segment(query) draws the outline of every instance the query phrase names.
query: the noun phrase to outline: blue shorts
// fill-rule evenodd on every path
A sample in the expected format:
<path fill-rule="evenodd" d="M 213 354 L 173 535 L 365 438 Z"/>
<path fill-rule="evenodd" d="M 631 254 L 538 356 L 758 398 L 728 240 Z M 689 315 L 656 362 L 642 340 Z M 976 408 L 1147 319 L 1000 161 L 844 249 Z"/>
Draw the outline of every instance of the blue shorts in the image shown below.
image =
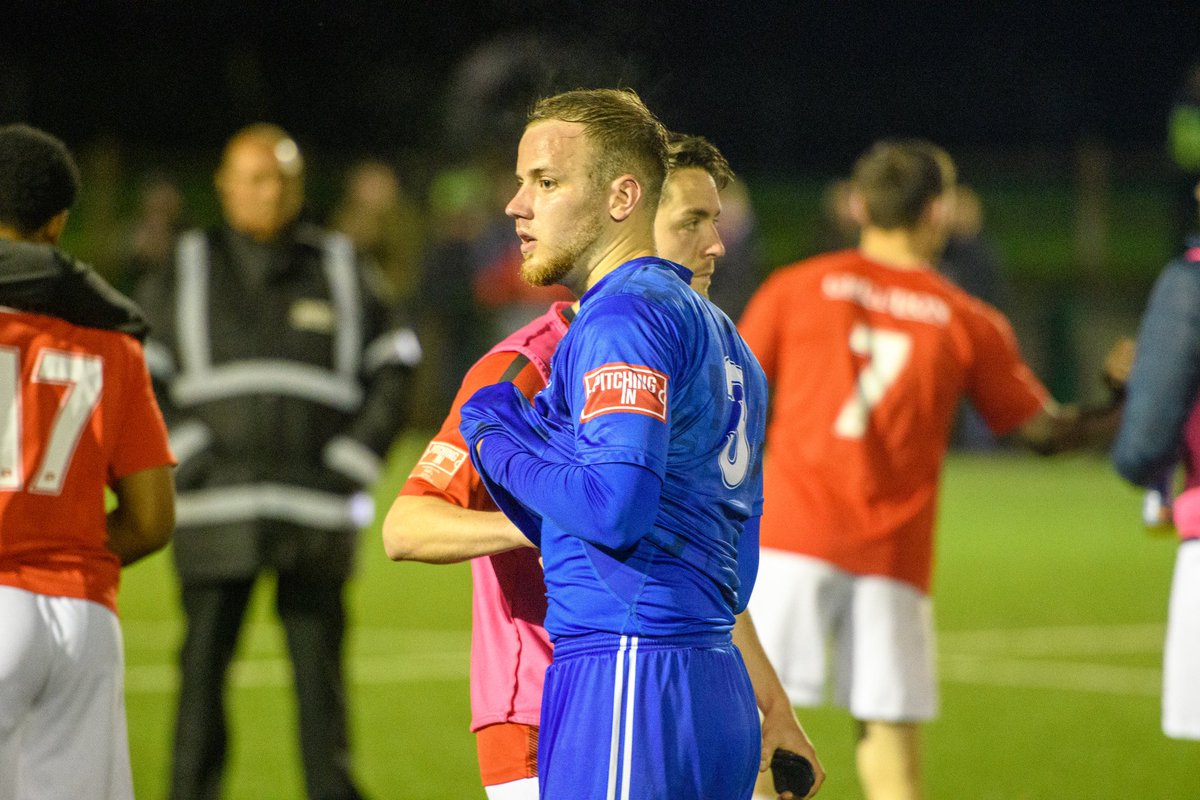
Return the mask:
<path fill-rule="evenodd" d="M 752 687 L 740 654 L 727 633 L 661 638 L 649 638 L 600 634 L 558 640 L 545 681 L 538 750 L 541 797 L 545 800 L 665 800 L 679 798 L 750 800 L 760 759 L 761 730 Z"/>

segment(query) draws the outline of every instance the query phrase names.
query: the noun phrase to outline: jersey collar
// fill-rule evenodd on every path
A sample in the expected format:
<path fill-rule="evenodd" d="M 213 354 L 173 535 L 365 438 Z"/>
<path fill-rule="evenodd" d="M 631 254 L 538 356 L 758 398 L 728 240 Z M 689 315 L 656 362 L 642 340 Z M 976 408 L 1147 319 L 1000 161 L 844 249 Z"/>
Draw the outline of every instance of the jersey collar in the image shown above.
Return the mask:
<path fill-rule="evenodd" d="M 630 269 L 635 269 L 641 266 L 651 265 L 660 268 L 667 268 L 685 283 L 690 285 L 694 272 L 679 264 L 656 256 L 642 256 L 625 262 L 606 275 L 582 295 L 580 299 L 581 303 L 586 301 L 590 295 L 594 293 L 614 276 Z"/>

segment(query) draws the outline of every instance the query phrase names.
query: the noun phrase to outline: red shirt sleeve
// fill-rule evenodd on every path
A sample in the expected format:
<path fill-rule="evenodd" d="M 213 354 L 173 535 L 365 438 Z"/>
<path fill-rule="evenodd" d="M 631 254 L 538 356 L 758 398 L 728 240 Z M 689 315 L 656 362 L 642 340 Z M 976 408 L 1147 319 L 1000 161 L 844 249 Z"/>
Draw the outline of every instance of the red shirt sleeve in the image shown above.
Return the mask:
<path fill-rule="evenodd" d="M 1031 419 L 1050 401 L 1050 395 L 1022 358 L 1017 341 L 1010 324 L 1001 313 L 980 302 L 972 315 L 970 326 L 975 355 L 968 378 L 967 393 L 977 409 L 994 433 L 1001 435 L 1007 434 Z"/>
<path fill-rule="evenodd" d="M 469 370 L 438 433 L 429 443 L 399 493 L 403 496 L 435 496 L 464 508 L 491 510 L 495 508 L 470 461 L 466 444 L 459 431 L 461 406 L 480 388 L 510 379 L 524 396 L 530 399 L 546 385 L 535 366 L 517 352 L 499 352 L 486 355 Z M 509 374 L 514 367 L 519 369 L 515 377 Z M 518 360 L 524 362 L 523 366 L 517 365 Z"/>

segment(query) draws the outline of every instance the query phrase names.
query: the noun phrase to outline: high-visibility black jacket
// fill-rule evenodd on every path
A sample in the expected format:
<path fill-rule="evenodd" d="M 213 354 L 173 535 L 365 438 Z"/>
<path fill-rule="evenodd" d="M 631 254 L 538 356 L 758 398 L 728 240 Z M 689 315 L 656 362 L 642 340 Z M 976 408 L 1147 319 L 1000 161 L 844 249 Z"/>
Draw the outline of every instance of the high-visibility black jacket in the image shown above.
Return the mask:
<path fill-rule="evenodd" d="M 347 238 L 301 222 L 280 236 L 264 274 L 238 265 L 229 228 L 188 232 L 180 238 L 173 266 L 145 282 L 138 293 L 154 331 L 145 349 L 179 462 L 175 558 L 183 577 L 235 577 L 275 563 L 280 552 L 324 562 L 312 566 L 337 573 L 349 570 L 354 533 L 370 519 L 369 497 L 362 492 L 375 481 L 387 449 L 406 421 L 411 375 L 422 354 L 415 333 L 397 322 L 374 291 Z M 307 543 L 297 548 L 277 541 L 290 538 Z"/>

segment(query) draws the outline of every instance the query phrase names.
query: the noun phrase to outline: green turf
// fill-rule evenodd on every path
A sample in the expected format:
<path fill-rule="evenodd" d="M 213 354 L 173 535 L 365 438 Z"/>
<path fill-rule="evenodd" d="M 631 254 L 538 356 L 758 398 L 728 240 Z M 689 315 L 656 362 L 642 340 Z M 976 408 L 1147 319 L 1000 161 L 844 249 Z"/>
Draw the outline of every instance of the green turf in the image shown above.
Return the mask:
<path fill-rule="evenodd" d="M 1200 797 L 1200 744 L 1168 741 L 1159 731 L 1157 686 L 1161 638 L 1174 544 L 1144 535 L 1138 521 L 1139 493 L 1121 484 L 1099 457 L 1044 459 L 1006 455 L 994 457 L 956 456 L 948 462 L 943 498 L 935 595 L 942 661 L 942 717 L 925 732 L 928 796 L 940 800 L 1101 800 L 1108 799 L 1169 800 Z M 359 572 L 350 597 L 355 626 L 349 643 L 356 772 L 373 798 L 480 798 L 472 738 L 468 733 L 467 661 L 469 614 L 469 569 L 389 563 L 383 555 L 376 530 L 364 533 Z M 270 586 L 264 583 L 256 595 L 230 696 L 235 738 L 226 796 L 231 800 L 292 800 L 303 797 L 281 634 L 271 617 Z M 141 799 L 165 796 L 180 612 L 166 554 L 129 570 L 122 591 L 130 685 L 128 704 L 135 787 Z M 829 709 L 801 712 L 831 775 L 822 798 L 860 798 L 852 761 L 853 730 L 844 713 Z M 415 440 L 396 450 L 383 494 L 399 483 L 420 446 Z"/>

